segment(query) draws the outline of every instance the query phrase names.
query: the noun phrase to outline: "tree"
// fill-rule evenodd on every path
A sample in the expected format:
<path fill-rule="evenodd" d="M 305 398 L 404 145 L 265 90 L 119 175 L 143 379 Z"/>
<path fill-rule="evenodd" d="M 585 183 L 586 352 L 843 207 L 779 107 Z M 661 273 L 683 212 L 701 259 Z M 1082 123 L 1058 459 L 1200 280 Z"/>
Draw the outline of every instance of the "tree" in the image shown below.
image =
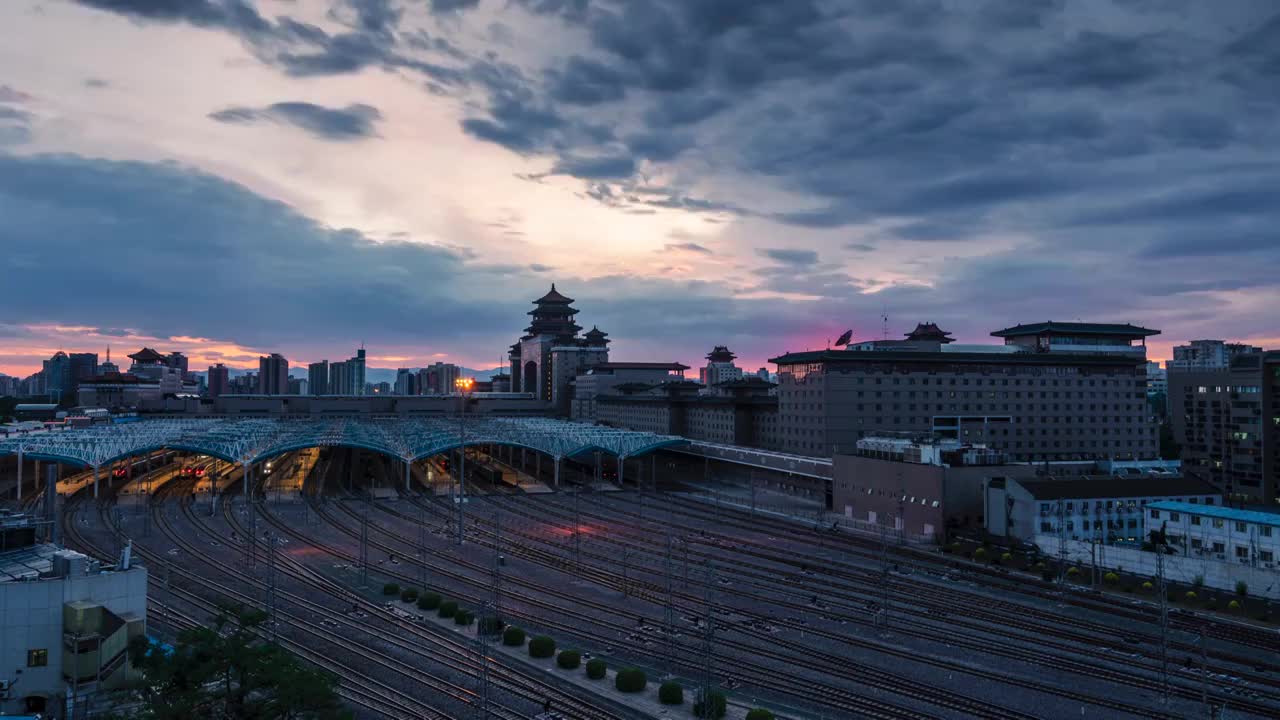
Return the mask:
<path fill-rule="evenodd" d="M 701 691 L 694 705 L 693 711 L 695 717 L 704 718 L 724 718 L 727 708 L 727 701 L 725 695 L 717 691 L 712 691 L 709 697 L 710 701 L 704 705 Z"/>
<path fill-rule="evenodd" d="M 659 700 L 661 704 L 668 705 L 680 705 L 684 703 L 683 694 L 683 687 L 679 682 L 673 681 L 666 681 L 661 684 L 659 688 Z"/>
<path fill-rule="evenodd" d="M 130 643 L 130 660 L 142 676 L 135 689 L 141 707 L 130 716 L 149 720 L 189 720 L 193 718 L 278 718 L 282 720 L 333 720 L 352 717 L 343 707 L 337 693 L 338 678 L 331 673 L 304 665 L 297 657 L 260 637 L 259 628 L 268 616 L 263 611 L 227 608 L 214 621 L 213 626 L 201 626 L 180 632 L 172 652 L 163 652 L 141 636 Z"/>
<path fill-rule="evenodd" d="M 1248 594 L 1248 586 L 1246 582 L 1240 579 L 1235 585 L 1235 591 L 1237 596 L 1242 599 L 1246 598 Z"/>

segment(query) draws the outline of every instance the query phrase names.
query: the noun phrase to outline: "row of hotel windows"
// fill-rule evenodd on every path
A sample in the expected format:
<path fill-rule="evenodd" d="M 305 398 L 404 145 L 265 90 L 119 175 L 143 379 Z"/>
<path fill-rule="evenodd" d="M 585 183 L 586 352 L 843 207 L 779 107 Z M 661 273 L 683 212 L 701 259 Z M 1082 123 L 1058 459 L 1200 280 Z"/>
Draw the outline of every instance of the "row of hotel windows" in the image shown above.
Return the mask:
<path fill-rule="evenodd" d="M 1023 399 L 1023 391 L 933 391 L 936 399 Z M 1122 392 L 1108 393 L 1078 391 L 1075 396 L 1078 399 L 1090 398 L 1099 399 L 1144 399 L 1146 394 Z M 907 398 L 917 398 L 917 392 L 922 399 L 927 399 L 931 391 L 896 391 L 868 391 L 858 390 L 855 397 L 864 397 L 867 392 L 873 392 L 876 398 L 887 396 L 894 399 L 901 398 L 904 392 Z M 1047 391 L 1040 391 L 1039 399 L 1071 399 L 1071 392 Z M 1028 391 L 1025 399 L 1036 399 L 1035 391 Z M 1125 407 L 1131 407 L 1137 403 L 1125 403 Z"/>
<path fill-rule="evenodd" d="M 1113 530 L 1124 530 L 1122 529 L 1134 530 L 1138 529 L 1138 524 L 1136 520 L 1128 520 L 1127 523 L 1120 521 L 1108 521 L 1106 529 Z M 1042 521 L 1040 525 L 1040 532 L 1045 533 L 1056 532 L 1055 523 L 1047 521 Z M 1075 525 L 1074 521 L 1068 520 L 1065 524 L 1065 530 L 1072 533 L 1075 529 Z M 1093 530 L 1099 530 L 1103 529 L 1103 521 L 1093 521 Z M 1090 530 L 1089 521 L 1086 520 L 1081 522 L 1081 530 L 1086 531 Z"/>
<path fill-rule="evenodd" d="M 1254 394 L 1262 392 L 1260 386 L 1226 386 L 1212 386 L 1212 391 L 1209 386 L 1198 386 L 1195 392 L 1202 394 L 1210 392 L 1219 393 L 1226 392 L 1231 393 L 1231 392 L 1247 394 Z M 1186 392 L 1190 392 L 1190 387 L 1188 387 Z"/>
<path fill-rule="evenodd" d="M 1009 405 L 975 405 L 950 403 L 952 404 L 937 404 L 932 410 L 939 411 L 978 412 L 1010 412 Z M 1102 415 L 1082 419 L 1091 422 L 1106 422 L 1110 420 L 1116 423 L 1129 422 L 1143 422 L 1147 415 L 1133 415 L 1111 416 Z M 881 403 L 869 404 L 858 403 L 854 405 L 855 412 L 885 411 L 885 404 Z M 900 404 L 892 404 L 888 407 L 891 411 L 900 412 L 904 410 L 913 412 L 917 410 L 917 404 L 907 404 L 905 408 Z M 1054 412 L 1070 411 L 1070 407 L 1061 408 L 1056 403 L 1052 407 L 1044 406 L 1041 412 L 1056 411 Z M 1041 423 L 1058 423 L 1060 418 L 1052 417 L 1038 416 Z M 931 412 L 931 406 L 926 403 L 918 405 L 921 412 Z M 1031 424 L 1037 422 L 1037 416 L 1027 416 L 1025 422 Z M 1073 416 L 1063 416 L 1062 422 L 1070 423 Z M 1022 422 L 1022 415 L 1013 417 L 1013 422 Z M 1027 411 L 1035 411 L 1035 405 L 1028 407 Z M 817 418 L 810 418 L 807 422 L 815 422 Z M 1014 408 L 1014 412 L 1024 410 L 1020 408 Z M 796 421 L 807 421 L 801 417 Z"/>

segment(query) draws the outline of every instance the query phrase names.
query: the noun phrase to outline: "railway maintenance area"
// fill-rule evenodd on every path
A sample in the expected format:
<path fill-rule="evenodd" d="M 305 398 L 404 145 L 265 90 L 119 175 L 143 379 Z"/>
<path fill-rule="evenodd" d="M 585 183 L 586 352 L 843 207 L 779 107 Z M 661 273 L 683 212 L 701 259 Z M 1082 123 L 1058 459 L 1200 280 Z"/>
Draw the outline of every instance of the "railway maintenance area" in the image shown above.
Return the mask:
<path fill-rule="evenodd" d="M 1152 599 L 1084 589 L 899 542 L 889 533 L 861 534 L 704 498 L 707 487 L 662 476 L 663 455 L 680 446 L 680 439 L 544 420 L 488 418 L 466 427 L 441 421 L 355 424 L 341 421 L 280 427 L 288 421 L 185 421 L 163 427 L 134 422 L 127 434 L 99 431 L 23 444 L 26 456 L 64 465 L 63 479 L 50 494 L 33 478 L 15 509 L 54 521 L 66 546 L 112 564 L 126 548 L 148 571 L 148 632 L 160 640 L 215 616 L 220 606 L 238 604 L 269 611 L 268 630 L 281 645 L 341 677 L 340 692 L 359 718 L 694 718 L 693 700 L 708 688 L 727 697 L 727 718 L 743 718 L 751 708 L 766 708 L 779 718 L 1263 718 L 1280 716 L 1280 635 L 1274 625 L 1207 613 L 1171 612 L 1164 623 Z M 525 641 L 508 643 L 489 618 L 607 663 L 606 679 L 529 655 Z M 642 693 L 618 692 L 614 671 L 638 667 L 649 681 Z M 660 705 L 656 686 L 669 678 L 684 687 L 682 705 Z M 476 620 L 460 624 L 439 609 L 450 602 Z"/>

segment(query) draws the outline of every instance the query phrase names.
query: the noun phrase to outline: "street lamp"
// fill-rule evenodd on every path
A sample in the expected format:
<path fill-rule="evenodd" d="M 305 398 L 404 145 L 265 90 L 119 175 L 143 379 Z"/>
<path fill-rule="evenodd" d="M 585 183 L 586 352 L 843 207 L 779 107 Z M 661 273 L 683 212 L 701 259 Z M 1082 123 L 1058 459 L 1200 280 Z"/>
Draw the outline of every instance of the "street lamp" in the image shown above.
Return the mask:
<path fill-rule="evenodd" d="M 459 443 L 460 458 L 458 472 L 458 490 L 456 499 L 458 511 L 457 545 L 463 545 L 465 529 L 464 522 L 465 482 L 465 412 L 467 402 L 471 395 L 475 379 L 459 377 L 454 381 L 455 389 L 459 395 L 459 424 L 460 430 Z"/>

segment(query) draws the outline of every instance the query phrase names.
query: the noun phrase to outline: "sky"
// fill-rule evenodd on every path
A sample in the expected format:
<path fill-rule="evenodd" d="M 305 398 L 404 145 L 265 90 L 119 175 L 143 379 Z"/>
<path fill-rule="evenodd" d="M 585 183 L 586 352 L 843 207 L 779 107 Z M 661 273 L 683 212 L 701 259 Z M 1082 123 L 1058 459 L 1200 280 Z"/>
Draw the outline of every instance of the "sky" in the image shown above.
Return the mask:
<path fill-rule="evenodd" d="M 696 367 L 713 345 L 728 345 L 749 370 L 784 352 L 821 347 L 848 328 L 857 339 L 900 337 L 922 321 L 936 322 L 963 342 L 993 342 L 992 329 L 1044 320 L 1130 322 L 1162 331 L 1149 342 L 1151 357 L 1168 358 L 1171 345 L 1206 337 L 1280 345 L 1280 6 L 1270 0 L 426 0 L 10 0 L 0 4 L 0 373 L 25 376 L 58 349 L 125 355 L 143 345 L 187 352 L 195 369 L 215 361 L 251 368 L 260 354 L 279 351 L 295 363 L 348 358 L 363 341 L 375 367 L 415 367 L 441 360 L 481 368 L 497 365 L 527 324 L 530 303 L 551 285 L 577 300 L 580 324 L 609 332 L 614 360 L 677 361 Z"/>

